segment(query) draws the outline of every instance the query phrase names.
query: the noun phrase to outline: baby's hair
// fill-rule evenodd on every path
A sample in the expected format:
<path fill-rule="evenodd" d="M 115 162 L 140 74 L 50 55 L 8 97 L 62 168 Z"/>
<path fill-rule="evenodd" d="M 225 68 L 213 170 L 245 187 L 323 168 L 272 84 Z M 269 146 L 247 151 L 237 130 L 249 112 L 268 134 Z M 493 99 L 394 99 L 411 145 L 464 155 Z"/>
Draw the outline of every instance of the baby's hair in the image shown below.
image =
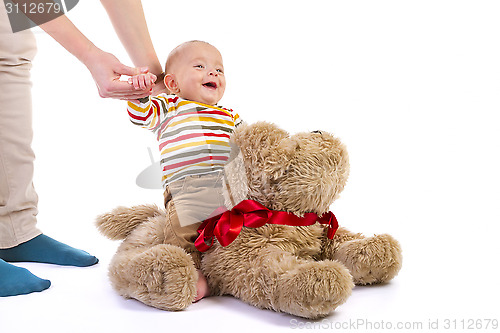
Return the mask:
<path fill-rule="evenodd" d="M 176 59 L 178 55 L 180 50 L 187 45 L 195 43 L 202 43 L 213 46 L 209 43 L 204 41 L 198 40 L 191 40 L 181 44 L 176 47 L 169 53 L 165 66 L 165 71 L 163 71 L 167 74 L 171 74 L 170 70 L 171 70 L 172 66 Z"/>

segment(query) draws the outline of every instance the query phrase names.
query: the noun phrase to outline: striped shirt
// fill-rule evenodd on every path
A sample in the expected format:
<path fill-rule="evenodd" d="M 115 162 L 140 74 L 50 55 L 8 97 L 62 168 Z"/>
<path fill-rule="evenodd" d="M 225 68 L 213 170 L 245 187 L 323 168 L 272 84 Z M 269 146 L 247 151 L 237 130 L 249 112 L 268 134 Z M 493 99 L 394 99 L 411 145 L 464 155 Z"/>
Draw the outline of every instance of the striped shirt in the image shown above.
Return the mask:
<path fill-rule="evenodd" d="M 205 174 L 222 170 L 230 155 L 229 138 L 234 129 L 241 121 L 238 114 L 233 114 L 232 110 L 200 103 L 183 99 L 175 95 L 161 94 L 157 96 L 149 98 L 146 103 L 128 102 L 127 110 L 132 123 L 151 130 L 156 134 L 161 155 L 162 180 L 164 187 L 174 181 L 193 175 Z"/>

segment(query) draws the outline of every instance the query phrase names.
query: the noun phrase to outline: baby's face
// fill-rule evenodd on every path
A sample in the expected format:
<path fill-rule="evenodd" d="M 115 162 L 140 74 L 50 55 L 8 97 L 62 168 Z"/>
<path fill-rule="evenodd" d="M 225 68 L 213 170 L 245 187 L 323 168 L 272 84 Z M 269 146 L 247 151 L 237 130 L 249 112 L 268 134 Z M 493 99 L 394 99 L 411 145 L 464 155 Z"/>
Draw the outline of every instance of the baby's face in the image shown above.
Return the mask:
<path fill-rule="evenodd" d="M 180 51 L 173 73 L 179 90 L 176 94 L 185 99 L 210 105 L 216 105 L 224 94 L 226 84 L 224 75 L 224 71 L 222 57 L 218 50 L 211 45 L 204 43 L 196 42 L 188 45 Z"/>

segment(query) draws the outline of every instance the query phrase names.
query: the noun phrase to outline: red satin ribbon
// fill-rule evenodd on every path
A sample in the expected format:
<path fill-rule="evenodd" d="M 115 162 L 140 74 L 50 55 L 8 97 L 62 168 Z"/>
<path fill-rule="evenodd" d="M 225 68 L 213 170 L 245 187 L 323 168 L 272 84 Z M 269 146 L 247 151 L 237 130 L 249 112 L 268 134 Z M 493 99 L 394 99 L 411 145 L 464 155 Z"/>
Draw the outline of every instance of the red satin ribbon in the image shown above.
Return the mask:
<path fill-rule="evenodd" d="M 331 211 L 319 216 L 315 213 L 305 213 L 303 218 L 288 212 L 271 210 L 256 201 L 250 200 L 244 200 L 234 207 L 229 211 L 222 207 L 219 208 L 213 213 L 217 215 L 205 220 L 198 229 L 199 235 L 195 242 L 196 247 L 200 252 L 205 252 L 214 244 L 214 235 L 221 245 L 225 247 L 232 243 L 240 233 L 243 226 L 247 227 L 256 228 L 260 227 L 266 224 L 273 224 L 293 226 L 309 226 L 318 222 L 322 224 L 328 225 L 327 238 L 332 239 L 338 228 L 338 223 L 336 217 Z"/>

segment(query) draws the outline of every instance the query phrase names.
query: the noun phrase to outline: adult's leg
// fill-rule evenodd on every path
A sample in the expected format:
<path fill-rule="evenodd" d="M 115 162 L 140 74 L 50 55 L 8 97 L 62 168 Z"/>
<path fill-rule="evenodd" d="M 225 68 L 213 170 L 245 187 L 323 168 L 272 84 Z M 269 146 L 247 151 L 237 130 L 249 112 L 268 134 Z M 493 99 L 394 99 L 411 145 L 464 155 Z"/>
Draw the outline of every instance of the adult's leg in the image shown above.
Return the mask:
<path fill-rule="evenodd" d="M 85 252 L 71 247 L 43 235 L 36 227 L 37 201 L 37 195 L 32 183 L 34 154 L 31 148 L 31 142 L 33 137 L 30 71 L 32 60 L 36 52 L 36 44 L 34 36 L 29 30 L 21 32 L 12 33 L 7 15 L 4 6 L 0 5 L 0 259 L 13 262 L 24 261 L 29 261 L 78 266 L 87 266 L 97 263 L 98 259 Z"/>
<path fill-rule="evenodd" d="M 16 33 L 12 33 L 4 5 L 0 3 L 0 248 L 11 248 L 42 234 L 36 227 L 37 201 L 37 195 L 32 185 L 34 153 L 31 148 L 32 137 L 31 90 L 30 74 L 31 62 L 36 52 L 36 44 L 34 36 L 29 30 Z"/>
<path fill-rule="evenodd" d="M 34 37 L 30 31 L 21 32 L 14 38 L 3 4 L 0 4 L 0 248 L 8 248 L 29 240 L 41 233 L 36 227 L 37 197 L 31 183 L 34 155 L 30 147 L 32 135 L 31 126 L 31 108 L 29 71 L 32 59 L 36 52 L 36 46 Z M 0 259 L 0 297 L 19 295 L 45 290 L 50 287 L 50 281 L 41 279 L 37 277 L 25 269 L 11 265 Z"/>

